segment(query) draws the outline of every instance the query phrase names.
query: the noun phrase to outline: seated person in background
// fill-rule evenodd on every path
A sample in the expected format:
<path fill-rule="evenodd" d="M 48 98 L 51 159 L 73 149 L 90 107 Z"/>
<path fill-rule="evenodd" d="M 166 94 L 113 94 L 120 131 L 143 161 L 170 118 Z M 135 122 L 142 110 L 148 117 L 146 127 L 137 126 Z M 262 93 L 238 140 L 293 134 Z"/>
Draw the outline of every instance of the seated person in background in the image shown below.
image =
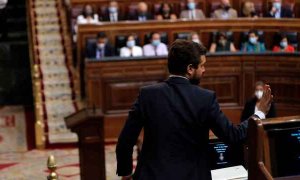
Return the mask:
<path fill-rule="evenodd" d="M 247 52 L 265 52 L 266 50 L 264 43 L 259 42 L 258 39 L 259 39 L 258 32 L 255 30 L 251 30 L 250 32 L 249 30 L 248 37 L 248 41 L 243 44 L 242 47 L 242 51 Z"/>
<path fill-rule="evenodd" d="M 188 10 L 183 10 L 180 15 L 180 18 L 183 19 L 195 20 L 198 19 L 205 19 L 205 16 L 201 9 L 196 9 L 196 4 L 195 0 L 188 0 L 186 1 L 187 9 Z"/>
<path fill-rule="evenodd" d="M 250 1 L 245 1 L 247 2 L 244 2 L 242 9 L 242 17 L 255 18 L 259 17 L 258 16 L 255 9 L 254 3 Z"/>
<path fill-rule="evenodd" d="M 148 12 L 148 5 L 144 2 L 139 2 L 138 5 L 137 12 L 135 14 L 131 15 L 130 15 L 128 19 L 130 20 L 134 20 L 143 21 L 151 20 L 153 19 L 153 15 L 152 14 Z"/>
<path fill-rule="evenodd" d="M 121 13 L 119 11 L 118 2 L 114 0 L 112 1 L 110 1 L 109 5 L 105 13 L 101 19 L 102 19 L 102 21 L 116 22 L 122 20 L 123 20 L 122 17 Z"/>
<path fill-rule="evenodd" d="M 238 17 L 237 12 L 236 10 L 231 7 L 229 0 L 220 0 L 220 4 L 221 3 L 219 8 L 215 10 L 212 14 L 212 18 L 223 19 L 227 19 L 236 18 Z"/>
<path fill-rule="evenodd" d="M 162 43 L 160 38 L 160 34 L 155 32 L 151 34 L 151 44 L 148 44 L 144 45 L 143 50 L 144 56 L 163 56 L 168 55 L 168 50 L 166 44 Z"/>
<path fill-rule="evenodd" d="M 199 37 L 198 33 L 194 32 L 190 34 L 189 39 L 190 40 L 201 45 L 202 43 Z"/>
<path fill-rule="evenodd" d="M 158 20 L 162 20 L 167 19 L 176 20 L 177 18 L 176 14 L 174 13 L 171 5 L 167 3 L 162 3 L 160 7 L 159 12 L 156 16 L 157 21 Z"/>
<path fill-rule="evenodd" d="M 120 51 L 120 56 L 123 57 L 132 57 L 141 56 L 143 55 L 143 51 L 141 47 L 137 46 L 136 45 L 135 39 L 134 35 L 129 35 L 127 38 L 126 46 L 121 48 Z"/>
<path fill-rule="evenodd" d="M 88 4 L 86 5 L 85 5 L 83 9 L 82 14 L 77 17 L 77 24 L 81 24 L 98 23 L 99 21 L 99 19 L 98 14 L 95 13 L 92 6 Z"/>
<path fill-rule="evenodd" d="M 97 40 L 96 43 L 90 44 L 87 45 L 86 53 L 86 57 L 88 58 L 92 58 L 101 59 L 105 57 L 114 56 L 114 49 L 108 42 L 108 40 L 106 34 L 103 32 L 99 32 L 97 36 Z"/>
<path fill-rule="evenodd" d="M 240 120 L 242 122 L 246 120 L 250 117 L 252 116 L 252 114 L 259 110 L 257 108 L 257 107 L 260 102 L 261 99 L 263 94 L 263 88 L 265 84 L 265 83 L 261 81 L 257 81 L 255 85 L 255 91 L 253 97 L 247 101 L 242 112 Z M 269 111 L 266 115 L 266 118 L 272 118 L 276 117 L 276 111 L 275 106 L 273 101 L 271 104 L 271 106 Z"/>
<path fill-rule="evenodd" d="M 225 32 L 219 32 L 217 35 L 216 41 L 212 43 L 209 51 L 210 53 L 219 52 L 236 52 L 236 49 L 233 43 L 230 40 L 229 41 Z"/>
<path fill-rule="evenodd" d="M 273 52 L 294 52 L 295 50 L 295 48 L 291 45 L 289 45 L 288 39 L 286 35 L 284 34 L 282 34 L 280 40 L 279 45 L 274 46 L 273 48 Z"/>
<path fill-rule="evenodd" d="M 282 0 L 273 0 L 273 2 L 271 10 L 267 13 L 267 17 L 280 18 L 291 18 L 293 17 L 293 13 L 291 9 L 289 8 L 287 8 L 282 6 Z"/>

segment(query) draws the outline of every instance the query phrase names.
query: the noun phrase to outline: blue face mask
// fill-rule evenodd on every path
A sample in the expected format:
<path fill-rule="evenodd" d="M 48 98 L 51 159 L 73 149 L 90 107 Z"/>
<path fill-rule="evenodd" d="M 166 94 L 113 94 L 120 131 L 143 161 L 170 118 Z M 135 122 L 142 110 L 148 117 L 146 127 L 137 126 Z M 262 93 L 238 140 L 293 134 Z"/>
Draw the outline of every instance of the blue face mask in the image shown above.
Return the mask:
<path fill-rule="evenodd" d="M 273 8 L 274 7 L 279 10 L 280 8 L 281 10 L 281 3 L 278 2 L 274 2 L 273 4 Z"/>
<path fill-rule="evenodd" d="M 116 13 L 117 12 L 117 8 L 115 7 L 109 7 L 109 12 L 112 13 Z"/>
<path fill-rule="evenodd" d="M 281 43 L 280 41 L 280 46 L 284 48 L 288 46 L 288 43 L 284 41 L 282 41 Z"/>
<path fill-rule="evenodd" d="M 153 46 L 157 46 L 161 43 L 160 40 L 153 40 L 152 43 Z"/>
<path fill-rule="evenodd" d="M 135 41 L 134 40 L 131 40 L 127 41 L 127 47 L 130 48 L 134 47 L 135 45 Z"/>
<path fill-rule="evenodd" d="M 196 6 L 197 5 L 193 2 L 189 2 L 187 5 L 189 10 L 194 10 Z"/>
<path fill-rule="evenodd" d="M 257 38 L 255 37 L 250 37 L 249 40 L 250 43 L 255 44 L 257 43 Z"/>

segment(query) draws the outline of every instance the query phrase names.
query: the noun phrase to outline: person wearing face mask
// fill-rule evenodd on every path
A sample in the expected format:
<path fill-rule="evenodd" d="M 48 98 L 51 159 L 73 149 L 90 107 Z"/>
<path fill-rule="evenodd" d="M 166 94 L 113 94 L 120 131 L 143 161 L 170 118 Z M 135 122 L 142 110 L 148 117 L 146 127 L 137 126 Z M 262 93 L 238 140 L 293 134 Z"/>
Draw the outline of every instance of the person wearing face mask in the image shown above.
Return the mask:
<path fill-rule="evenodd" d="M 243 43 L 242 47 L 242 51 L 245 52 L 265 52 L 266 50 L 264 43 L 259 42 L 259 38 L 258 33 L 256 30 L 252 30 L 248 32 L 248 41 L 244 43 Z"/>
<path fill-rule="evenodd" d="M 282 4 L 282 0 L 273 0 L 272 2 L 272 6 L 270 11 L 267 13 L 267 17 L 280 18 L 291 18 L 293 17 L 293 13 L 291 8 L 283 6 Z"/>
<path fill-rule="evenodd" d="M 105 57 L 115 56 L 114 55 L 114 49 L 108 42 L 108 40 L 106 34 L 103 32 L 99 32 L 97 36 L 97 40 L 96 43 L 92 43 L 87 45 L 86 53 L 86 57 L 89 58 L 102 59 Z"/>
<path fill-rule="evenodd" d="M 229 19 L 236 18 L 238 17 L 237 12 L 236 10 L 231 7 L 229 0 L 220 0 L 220 7 L 213 12 L 212 14 L 212 18 L 223 19 Z"/>
<path fill-rule="evenodd" d="M 173 11 L 173 9 L 171 5 L 167 3 L 162 3 L 159 10 L 158 14 L 156 16 L 156 20 L 165 20 L 167 19 L 176 20 L 177 18 L 176 14 Z"/>
<path fill-rule="evenodd" d="M 236 52 L 236 49 L 233 43 L 230 41 L 228 39 L 225 32 L 219 32 L 217 35 L 217 41 L 211 44 L 210 50 L 209 51 L 210 53 L 221 52 Z"/>
<path fill-rule="evenodd" d="M 160 34 L 155 32 L 153 33 L 151 33 L 151 43 L 143 46 L 143 52 L 144 56 L 164 56 L 168 55 L 168 52 L 167 45 L 161 42 Z"/>
<path fill-rule="evenodd" d="M 133 35 L 129 35 L 127 38 L 126 46 L 121 48 L 120 51 L 120 56 L 123 57 L 134 57 L 141 56 L 143 55 L 143 51 L 141 47 L 137 46 L 136 45 L 135 36 Z"/>
<path fill-rule="evenodd" d="M 83 9 L 82 14 L 77 17 L 77 24 L 81 24 L 98 23 L 99 21 L 99 19 L 98 14 L 95 13 L 92 6 L 88 4 L 86 5 L 85 5 Z"/>
<path fill-rule="evenodd" d="M 221 110 L 215 92 L 200 87 L 201 81 L 205 73 L 206 53 L 206 48 L 200 44 L 187 40 L 178 39 L 171 45 L 168 57 L 167 65 L 170 76 L 165 81 L 140 88 L 137 98 L 130 111 L 127 119 L 118 139 L 116 148 L 117 170 L 118 176 L 122 176 L 124 180 L 212 180 L 209 154 L 208 150 L 209 136 L 210 128 L 216 136 L 226 142 L 233 144 L 244 142 L 247 138 L 248 120 L 244 121 L 237 126 L 230 121 Z M 269 110 L 272 99 L 270 86 L 266 85 L 264 88 L 264 94 L 257 106 L 257 111 L 251 115 L 252 120 L 255 118 L 264 119 Z M 142 129 L 144 129 L 144 141 L 134 174 L 132 174 L 133 150 Z"/>
<path fill-rule="evenodd" d="M 109 5 L 105 12 L 103 16 L 101 17 L 102 21 L 115 22 L 117 22 L 123 20 L 122 15 L 119 11 L 118 2 L 114 0 L 109 2 Z"/>
<path fill-rule="evenodd" d="M 253 97 L 252 97 L 246 102 L 240 118 L 241 122 L 245 121 L 246 120 L 254 113 L 258 110 L 259 102 L 260 104 L 263 94 L 263 88 L 265 85 L 265 83 L 261 81 L 259 81 L 255 83 L 255 89 Z M 274 102 L 271 102 L 269 111 L 266 115 L 266 118 L 272 118 L 276 117 L 276 110 Z"/>
<path fill-rule="evenodd" d="M 202 43 L 199 37 L 199 34 L 195 32 L 194 32 L 192 33 L 191 33 L 188 39 L 191 41 L 192 41 L 201 45 L 202 45 Z"/>
<path fill-rule="evenodd" d="M 294 52 L 295 50 L 295 48 L 291 45 L 289 44 L 287 36 L 284 34 L 282 34 L 280 40 L 279 45 L 274 46 L 273 48 L 273 52 Z"/>
<path fill-rule="evenodd" d="M 180 18 L 183 19 L 194 20 L 205 19 L 205 16 L 201 9 L 196 9 L 196 4 L 195 0 L 187 0 L 187 2 L 186 0 L 187 10 L 182 11 L 180 14 Z"/>
<path fill-rule="evenodd" d="M 133 14 L 129 14 L 128 20 L 135 20 L 140 21 L 144 22 L 142 21 L 152 20 L 154 19 L 153 15 L 149 12 L 148 11 L 148 5 L 144 2 L 139 2 L 138 4 L 137 11 L 134 13 Z"/>

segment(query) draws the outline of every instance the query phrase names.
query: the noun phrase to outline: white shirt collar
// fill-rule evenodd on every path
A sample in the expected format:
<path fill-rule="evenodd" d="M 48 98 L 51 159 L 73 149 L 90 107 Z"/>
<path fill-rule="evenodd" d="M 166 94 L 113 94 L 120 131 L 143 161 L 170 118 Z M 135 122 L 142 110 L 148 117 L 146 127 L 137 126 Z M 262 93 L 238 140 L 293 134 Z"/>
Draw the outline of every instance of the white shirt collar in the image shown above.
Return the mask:
<path fill-rule="evenodd" d="M 168 77 L 172 78 L 173 77 L 183 78 L 189 80 L 187 77 L 179 75 L 172 75 L 172 74 Z"/>

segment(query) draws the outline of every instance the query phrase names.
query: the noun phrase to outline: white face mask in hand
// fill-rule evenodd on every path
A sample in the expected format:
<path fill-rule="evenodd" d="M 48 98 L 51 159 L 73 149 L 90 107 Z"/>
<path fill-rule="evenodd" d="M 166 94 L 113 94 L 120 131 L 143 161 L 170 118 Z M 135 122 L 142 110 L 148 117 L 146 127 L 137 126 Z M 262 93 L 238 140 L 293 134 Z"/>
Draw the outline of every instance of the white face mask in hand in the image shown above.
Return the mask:
<path fill-rule="evenodd" d="M 257 90 L 256 92 L 255 90 L 255 96 L 258 98 L 256 99 L 261 99 L 263 95 L 263 91 L 261 90 Z"/>

